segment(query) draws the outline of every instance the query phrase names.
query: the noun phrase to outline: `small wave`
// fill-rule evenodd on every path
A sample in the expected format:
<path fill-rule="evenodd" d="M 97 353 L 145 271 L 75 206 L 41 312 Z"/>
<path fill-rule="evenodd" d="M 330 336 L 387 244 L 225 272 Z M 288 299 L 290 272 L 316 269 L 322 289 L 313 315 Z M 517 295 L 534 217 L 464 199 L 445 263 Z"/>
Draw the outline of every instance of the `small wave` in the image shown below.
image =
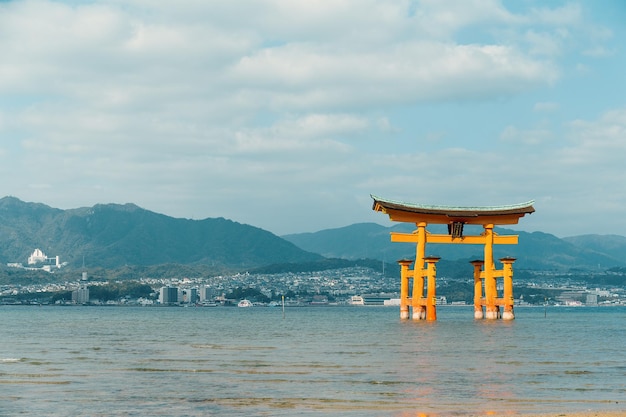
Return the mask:
<path fill-rule="evenodd" d="M 52 381 L 30 380 L 11 380 L 7 381 L 3 380 L 0 380 L 0 384 L 15 385 L 68 385 L 72 383 L 69 381 Z"/>
<path fill-rule="evenodd" d="M 244 351 L 265 350 L 274 350 L 278 349 L 274 346 L 248 346 L 230 345 L 208 344 L 191 344 L 191 348 L 204 349 L 226 350 L 237 351 Z"/>

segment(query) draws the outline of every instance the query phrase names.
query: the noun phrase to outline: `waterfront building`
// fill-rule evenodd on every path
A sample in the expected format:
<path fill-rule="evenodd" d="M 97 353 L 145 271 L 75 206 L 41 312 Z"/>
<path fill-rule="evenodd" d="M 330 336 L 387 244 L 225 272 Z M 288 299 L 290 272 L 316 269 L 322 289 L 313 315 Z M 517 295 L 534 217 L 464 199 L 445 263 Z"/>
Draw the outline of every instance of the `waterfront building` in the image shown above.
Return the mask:
<path fill-rule="evenodd" d="M 196 288 L 188 288 L 181 290 L 182 294 L 181 299 L 180 297 L 181 302 L 190 304 L 198 301 L 198 289 Z"/>
<path fill-rule="evenodd" d="M 178 303 L 178 288 L 176 287 L 165 286 L 160 289 L 159 300 L 160 304 L 165 305 Z"/>
<path fill-rule="evenodd" d="M 89 293 L 89 289 L 87 285 L 82 285 L 79 289 L 72 291 L 72 302 L 75 304 L 85 304 L 89 302 L 90 297 Z"/>
<path fill-rule="evenodd" d="M 215 296 L 216 295 L 214 290 L 211 286 L 207 285 L 200 287 L 199 296 L 199 298 L 201 302 L 212 300 Z"/>
<path fill-rule="evenodd" d="M 380 293 L 378 294 L 364 294 L 361 296 L 363 301 L 363 305 L 370 306 L 376 306 L 374 305 L 380 306 L 385 305 L 385 302 L 387 302 L 394 298 L 398 297 L 393 294 Z"/>
<path fill-rule="evenodd" d="M 587 294 L 586 297 L 586 302 L 584 302 L 588 305 L 597 305 L 598 303 L 598 295 L 596 294 Z"/>

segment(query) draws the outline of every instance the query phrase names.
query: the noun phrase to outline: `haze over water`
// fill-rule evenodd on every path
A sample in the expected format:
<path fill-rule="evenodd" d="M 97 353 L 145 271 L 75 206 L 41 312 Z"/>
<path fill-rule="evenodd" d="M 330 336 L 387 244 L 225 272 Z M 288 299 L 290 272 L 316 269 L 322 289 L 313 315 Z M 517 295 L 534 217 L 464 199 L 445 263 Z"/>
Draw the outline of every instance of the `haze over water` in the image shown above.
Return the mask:
<path fill-rule="evenodd" d="M 437 323 L 401 321 L 395 307 L 317 307 L 287 308 L 284 319 L 280 308 L 186 308 L 1 306 L 0 311 L 0 415 L 95 416 L 124 416 L 155 415 L 172 416 L 243 415 L 414 416 L 423 413 L 429 416 L 512 415 L 543 412 L 625 409 L 626 387 L 626 308 L 516 308 L 516 321 L 474 321 L 471 307 L 439 307 Z"/>

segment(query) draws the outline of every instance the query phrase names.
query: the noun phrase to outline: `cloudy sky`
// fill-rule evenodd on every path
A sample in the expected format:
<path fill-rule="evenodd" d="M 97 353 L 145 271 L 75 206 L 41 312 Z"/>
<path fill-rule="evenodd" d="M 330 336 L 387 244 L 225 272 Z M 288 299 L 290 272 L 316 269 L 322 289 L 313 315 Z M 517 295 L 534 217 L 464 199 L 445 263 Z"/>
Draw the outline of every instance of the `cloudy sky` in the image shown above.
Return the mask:
<path fill-rule="evenodd" d="M 466 206 L 511 204 L 535 200 L 536 213 L 521 219 L 518 230 L 550 232 L 560 237 L 590 233 L 626 235 L 626 5 L 623 1 L 467 0 L 258 0 L 252 1 L 172 0 L 0 0 L 0 194 L 65 209 L 108 203 L 134 203 L 149 210 L 176 217 L 192 218 L 223 217 L 281 234 L 315 231 L 371 221 L 390 226 L 387 216 L 371 211 L 372 195 L 409 202 Z"/>

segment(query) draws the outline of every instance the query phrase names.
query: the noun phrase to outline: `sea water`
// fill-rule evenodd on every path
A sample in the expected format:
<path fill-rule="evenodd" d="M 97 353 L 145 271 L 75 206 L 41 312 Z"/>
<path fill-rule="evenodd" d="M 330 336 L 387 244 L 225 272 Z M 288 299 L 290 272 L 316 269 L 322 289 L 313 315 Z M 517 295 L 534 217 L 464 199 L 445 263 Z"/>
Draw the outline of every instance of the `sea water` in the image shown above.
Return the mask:
<path fill-rule="evenodd" d="M 49 416 L 286 416 L 446 416 L 523 415 L 529 413 L 598 410 L 626 410 L 626 307 L 517 308 L 515 321 L 474 320 L 472 307 L 439 307 L 437 322 L 400 321 L 398 307 L 304 307 L 282 308 L 237 308 L 4 306 L 0 308 L 0 416 L 28 415 Z"/>

